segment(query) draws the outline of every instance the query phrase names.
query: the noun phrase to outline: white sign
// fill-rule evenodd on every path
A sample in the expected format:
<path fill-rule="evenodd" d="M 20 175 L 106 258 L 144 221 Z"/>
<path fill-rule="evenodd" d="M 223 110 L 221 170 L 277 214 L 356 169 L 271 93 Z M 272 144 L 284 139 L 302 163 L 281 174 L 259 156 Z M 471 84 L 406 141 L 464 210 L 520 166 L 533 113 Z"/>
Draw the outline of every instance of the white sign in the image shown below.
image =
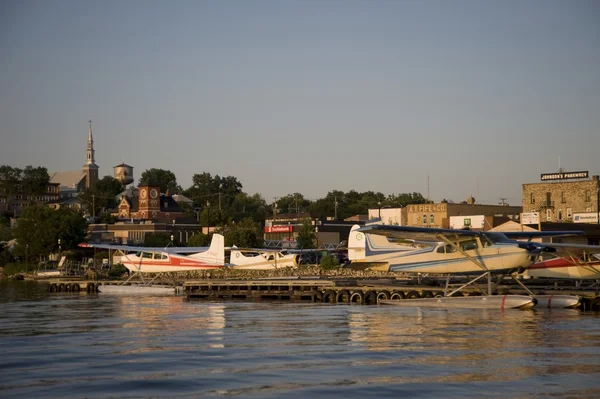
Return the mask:
<path fill-rule="evenodd" d="M 467 228 L 474 229 L 484 229 L 485 225 L 485 215 L 469 215 L 465 216 L 451 216 L 449 219 L 450 229 L 463 229 Z"/>
<path fill-rule="evenodd" d="M 577 213 L 573 214 L 573 222 L 576 223 L 593 223 L 597 224 L 598 222 L 598 213 L 594 212 L 590 212 L 586 213 Z"/>
<path fill-rule="evenodd" d="M 539 212 L 526 212 L 521 214 L 521 220 L 522 224 L 538 224 L 539 222 Z"/>

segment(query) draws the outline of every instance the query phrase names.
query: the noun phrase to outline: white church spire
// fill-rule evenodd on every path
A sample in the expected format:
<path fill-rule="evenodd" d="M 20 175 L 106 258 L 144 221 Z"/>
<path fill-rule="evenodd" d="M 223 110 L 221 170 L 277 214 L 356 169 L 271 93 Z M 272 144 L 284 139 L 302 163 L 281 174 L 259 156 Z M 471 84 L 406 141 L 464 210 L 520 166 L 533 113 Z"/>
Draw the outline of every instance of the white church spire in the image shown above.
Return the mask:
<path fill-rule="evenodd" d="M 95 151 L 93 147 L 93 143 L 94 143 L 93 139 L 92 124 L 91 126 L 92 122 L 90 119 L 89 122 L 88 140 L 87 147 L 87 156 L 86 160 L 85 165 L 95 165 Z"/>

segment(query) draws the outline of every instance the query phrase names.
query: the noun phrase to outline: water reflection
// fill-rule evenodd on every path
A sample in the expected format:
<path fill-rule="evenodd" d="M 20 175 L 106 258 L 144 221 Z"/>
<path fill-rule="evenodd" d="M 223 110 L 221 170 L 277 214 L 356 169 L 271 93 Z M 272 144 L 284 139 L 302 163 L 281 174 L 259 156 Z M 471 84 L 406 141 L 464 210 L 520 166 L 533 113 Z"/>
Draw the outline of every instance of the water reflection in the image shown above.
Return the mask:
<path fill-rule="evenodd" d="M 392 307 L 273 303 L 188 301 L 180 297 L 160 297 L 93 295 L 48 295 L 28 287 L 23 291 L 13 287 L 9 299 L 4 291 L 3 310 L 0 314 L 0 350 L 3 354 L 0 397 L 131 397 L 196 397 L 219 396 L 303 398 L 307 396 L 361 398 L 366 396 L 455 397 L 528 397 L 591 397 L 600 387 L 600 333 L 599 314 L 574 311 L 520 311 L 405 309 Z"/>

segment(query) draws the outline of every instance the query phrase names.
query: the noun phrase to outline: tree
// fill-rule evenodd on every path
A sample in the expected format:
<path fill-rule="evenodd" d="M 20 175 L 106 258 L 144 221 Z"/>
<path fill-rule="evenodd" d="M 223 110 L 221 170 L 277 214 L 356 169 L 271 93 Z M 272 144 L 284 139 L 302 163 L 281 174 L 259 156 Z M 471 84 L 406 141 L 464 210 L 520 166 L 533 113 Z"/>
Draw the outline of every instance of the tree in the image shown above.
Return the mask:
<path fill-rule="evenodd" d="M 263 236 L 260 224 L 256 223 L 250 218 L 246 218 L 237 223 L 231 223 L 224 227 L 223 232 L 226 247 L 235 245 L 239 247 L 252 248 L 258 248 L 263 246 Z"/>
<path fill-rule="evenodd" d="M 13 195 L 17 193 L 22 176 L 22 169 L 12 167 L 8 165 L 0 165 L 0 195 L 6 196 L 7 199 L 11 199 Z"/>
<path fill-rule="evenodd" d="M 21 184 L 23 192 L 29 196 L 40 195 L 45 192 L 50 179 L 48 172 L 46 167 L 33 167 L 30 165 L 23 170 Z"/>
<path fill-rule="evenodd" d="M 46 207 L 26 207 L 16 226 L 12 230 L 13 235 L 17 240 L 17 245 L 14 251 L 15 256 L 25 256 L 26 247 L 30 257 L 42 256 L 46 256 L 58 249 L 58 239 L 61 240 L 61 249 L 66 250 L 74 248 L 85 239 L 86 233 L 86 223 L 80 213 L 70 209 L 62 208 L 58 210 L 54 210 Z"/>
<path fill-rule="evenodd" d="M 295 193 L 291 194 L 288 194 L 280 198 L 276 201 L 278 209 L 282 213 L 293 215 L 298 215 L 305 212 L 311 205 L 311 201 L 305 199 L 303 195 L 299 193 Z"/>
<path fill-rule="evenodd" d="M 257 222 L 263 223 L 268 213 L 267 210 L 267 204 L 263 197 L 258 193 L 251 196 L 243 192 L 236 195 L 229 209 L 232 219 L 237 222 L 246 218 L 250 218 Z"/>
<path fill-rule="evenodd" d="M 316 234 L 310 218 L 305 218 L 302 222 L 296 241 L 297 241 L 297 247 L 303 249 L 314 249 L 316 241 Z"/>
<path fill-rule="evenodd" d="M 209 246 L 212 238 L 212 235 L 204 234 L 200 232 L 198 233 L 193 235 L 188 241 L 188 247 L 202 247 Z"/>
<path fill-rule="evenodd" d="M 204 207 L 208 202 L 222 210 L 228 211 L 235 199 L 236 195 L 242 193 L 242 185 L 234 176 L 221 177 L 217 175 L 213 178 L 211 174 L 206 171 L 201 174 L 194 174 L 192 178 L 193 183 L 191 187 L 184 191 L 184 195 L 193 200 L 195 205 L 199 207 Z"/>
<path fill-rule="evenodd" d="M 95 215 L 99 215 L 102 209 L 110 209 L 117 206 L 117 201 L 116 196 L 123 191 L 123 185 L 113 177 L 108 175 L 99 180 L 83 193 L 81 194 L 81 198 L 89 204 L 89 213 Z"/>
<path fill-rule="evenodd" d="M 155 168 L 151 168 L 151 169 L 144 171 L 141 176 L 139 182 L 140 184 L 144 182 L 150 181 L 160 186 L 160 191 L 164 193 L 168 192 L 171 194 L 178 193 L 183 191 L 181 187 L 177 183 L 176 177 L 174 173 L 169 170 L 159 169 Z"/>
<path fill-rule="evenodd" d="M 144 247 L 165 247 L 171 242 L 170 235 L 163 233 L 147 233 L 144 238 Z"/>

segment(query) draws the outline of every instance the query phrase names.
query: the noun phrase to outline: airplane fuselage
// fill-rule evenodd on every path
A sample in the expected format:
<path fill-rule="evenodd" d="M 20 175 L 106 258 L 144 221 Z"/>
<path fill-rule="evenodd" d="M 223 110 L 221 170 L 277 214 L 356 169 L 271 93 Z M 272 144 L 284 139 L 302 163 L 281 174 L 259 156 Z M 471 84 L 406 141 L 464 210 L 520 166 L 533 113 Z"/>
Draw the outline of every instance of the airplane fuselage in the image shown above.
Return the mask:
<path fill-rule="evenodd" d="M 212 269 L 223 267 L 223 265 L 216 264 L 187 256 L 163 253 L 148 253 L 124 255 L 121 259 L 122 264 L 129 270 L 133 272 L 150 273 L 176 272 L 197 270 Z"/>
<path fill-rule="evenodd" d="M 561 258 L 563 257 L 537 262 L 529 267 L 523 275 L 533 277 L 554 278 L 579 279 L 600 279 L 600 261 L 582 262 L 569 258 Z"/>
<path fill-rule="evenodd" d="M 496 244 L 481 248 L 470 249 L 464 248 L 461 252 L 453 249 L 450 245 L 441 244 L 436 246 L 411 251 L 395 252 L 391 251 L 385 254 L 378 253 L 368 254 L 365 261 L 381 264 L 371 269 L 399 272 L 416 273 L 437 273 L 441 274 L 452 273 L 472 273 L 483 272 L 488 270 L 498 272 L 526 268 L 532 264 L 532 256 L 527 250 L 511 245 Z"/>

